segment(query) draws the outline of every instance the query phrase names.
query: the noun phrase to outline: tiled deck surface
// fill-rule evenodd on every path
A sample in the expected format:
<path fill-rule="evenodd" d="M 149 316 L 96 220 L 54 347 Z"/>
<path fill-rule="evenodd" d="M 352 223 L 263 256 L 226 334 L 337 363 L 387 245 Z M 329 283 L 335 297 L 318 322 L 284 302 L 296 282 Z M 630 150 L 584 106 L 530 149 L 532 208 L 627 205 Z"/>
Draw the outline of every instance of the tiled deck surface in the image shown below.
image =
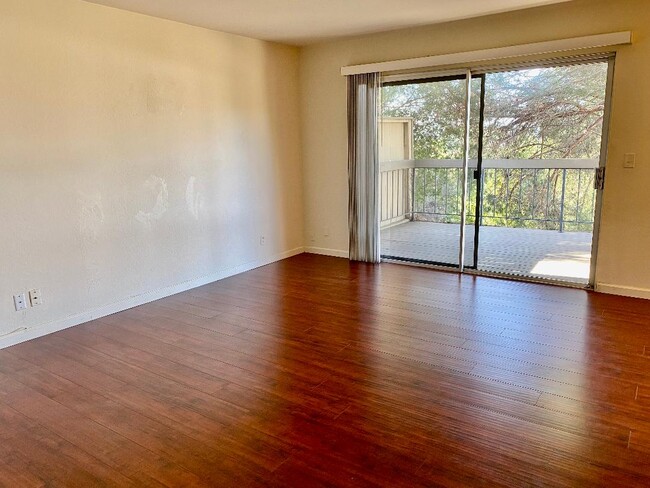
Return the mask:
<path fill-rule="evenodd" d="M 478 266 L 479 270 L 522 276 L 560 280 L 588 284 L 589 277 L 592 234 L 583 232 L 566 232 L 496 227 L 481 227 Z M 441 263 L 458 264 L 458 242 L 460 229 L 459 225 L 422 222 L 406 222 L 381 231 L 381 241 L 382 255 L 411 258 Z M 466 237 L 466 264 L 472 264 L 474 226 L 467 226 Z"/>

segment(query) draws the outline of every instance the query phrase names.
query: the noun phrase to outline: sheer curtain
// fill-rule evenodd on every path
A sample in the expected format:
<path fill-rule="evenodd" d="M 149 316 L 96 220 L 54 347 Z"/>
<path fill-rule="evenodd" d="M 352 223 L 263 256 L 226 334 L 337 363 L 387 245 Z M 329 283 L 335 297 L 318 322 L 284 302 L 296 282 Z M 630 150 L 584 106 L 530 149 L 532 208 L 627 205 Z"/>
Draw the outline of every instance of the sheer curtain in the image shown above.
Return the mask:
<path fill-rule="evenodd" d="M 348 75 L 348 160 L 349 182 L 349 256 L 351 260 L 380 263 L 380 253 L 379 210 L 380 206 L 379 183 L 378 129 L 380 77 L 379 73 Z"/>

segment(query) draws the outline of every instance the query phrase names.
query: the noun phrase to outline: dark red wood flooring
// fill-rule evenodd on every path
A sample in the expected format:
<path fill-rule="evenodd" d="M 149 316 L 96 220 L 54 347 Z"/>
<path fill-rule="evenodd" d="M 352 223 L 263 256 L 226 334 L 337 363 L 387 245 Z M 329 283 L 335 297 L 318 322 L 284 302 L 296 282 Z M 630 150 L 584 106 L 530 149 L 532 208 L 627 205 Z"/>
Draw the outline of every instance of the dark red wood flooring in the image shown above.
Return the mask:
<path fill-rule="evenodd" d="M 278 486 L 301 487 L 338 486 L 650 486 L 650 302 L 534 284 L 452 274 L 390 264 L 375 266 L 306 254 L 0 351 L 0 485 L 11 487 L 48 486 L 168 486 Z"/>

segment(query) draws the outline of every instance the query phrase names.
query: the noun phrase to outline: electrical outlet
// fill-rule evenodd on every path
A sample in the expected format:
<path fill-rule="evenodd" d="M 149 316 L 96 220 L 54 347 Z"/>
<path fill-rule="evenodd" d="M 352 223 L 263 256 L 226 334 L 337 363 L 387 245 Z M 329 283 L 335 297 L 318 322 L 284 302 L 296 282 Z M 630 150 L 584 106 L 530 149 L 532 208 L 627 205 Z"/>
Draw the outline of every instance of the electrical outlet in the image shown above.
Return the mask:
<path fill-rule="evenodd" d="M 265 245 L 265 236 L 260 236 L 260 245 L 263 246 Z"/>
<path fill-rule="evenodd" d="M 329 227 L 325 227 L 324 230 L 323 236 L 328 237 L 330 234 Z"/>
<path fill-rule="evenodd" d="M 40 289 L 33 289 L 29 291 L 29 296 L 30 302 L 32 307 L 37 306 L 42 304 L 42 297 Z"/>
<path fill-rule="evenodd" d="M 22 294 L 14 295 L 13 299 L 14 299 L 15 310 L 18 311 L 25 310 L 27 307 L 25 293 L 20 293 Z"/>

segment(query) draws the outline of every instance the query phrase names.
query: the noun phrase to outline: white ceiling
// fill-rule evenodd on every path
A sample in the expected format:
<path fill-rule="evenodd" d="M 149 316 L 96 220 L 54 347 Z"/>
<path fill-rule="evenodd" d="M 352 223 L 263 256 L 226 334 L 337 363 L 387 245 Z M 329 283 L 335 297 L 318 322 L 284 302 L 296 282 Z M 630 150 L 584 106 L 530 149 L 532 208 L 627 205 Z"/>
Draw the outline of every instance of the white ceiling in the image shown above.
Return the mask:
<path fill-rule="evenodd" d="M 443 22 L 562 2 L 569 0 L 85 0 L 91 2 L 216 30 L 267 40 L 299 45 L 346 36 L 369 33 Z"/>

